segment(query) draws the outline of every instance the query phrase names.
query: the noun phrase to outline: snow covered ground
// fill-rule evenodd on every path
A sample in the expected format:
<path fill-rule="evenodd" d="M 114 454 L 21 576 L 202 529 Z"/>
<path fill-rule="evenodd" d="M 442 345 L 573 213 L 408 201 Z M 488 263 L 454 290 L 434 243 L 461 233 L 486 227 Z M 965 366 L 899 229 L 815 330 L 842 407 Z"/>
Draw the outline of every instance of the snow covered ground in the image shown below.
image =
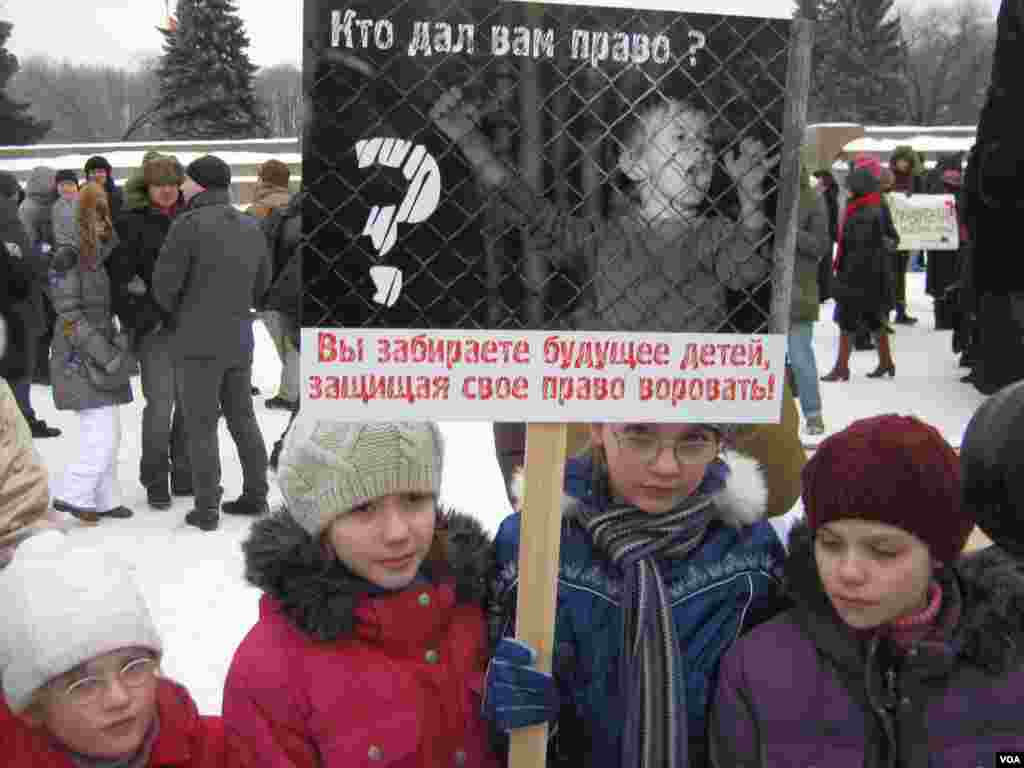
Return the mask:
<path fill-rule="evenodd" d="M 136 402 L 122 409 L 123 437 L 119 467 L 125 503 L 137 512 L 129 521 L 106 521 L 95 528 L 75 530 L 71 535 L 122 555 L 134 563 L 166 645 L 165 673 L 189 686 L 203 713 L 220 713 L 222 687 L 233 651 L 256 619 L 259 593 L 244 582 L 241 546 L 251 522 L 223 516 L 220 531 L 206 534 L 182 525 L 192 499 L 175 499 L 172 510 L 159 512 L 149 509 L 137 480 L 140 449 L 141 395 L 136 385 Z M 951 331 L 935 332 L 930 298 L 924 294 L 924 274 L 908 274 L 910 312 L 921 319 L 916 327 L 899 326 L 894 347 L 897 372 L 895 379 L 871 380 L 863 376 L 877 364 L 875 352 L 855 352 L 849 383 L 822 384 L 826 427 L 837 431 L 859 418 L 889 411 L 916 415 L 937 426 L 956 447 L 970 418 L 985 397 L 958 379 L 964 374 L 951 350 Z M 494 457 L 490 423 L 449 423 L 442 425 L 449 446 L 441 500 L 478 516 L 492 531 L 509 511 Z M 36 442 L 53 475 L 58 475 L 78 448 L 76 416 L 55 410 L 48 387 L 34 386 L 33 404 L 41 417 L 64 430 L 63 437 Z M 257 413 L 268 445 L 277 439 L 287 422 L 285 413 L 264 410 L 262 401 L 274 393 L 280 367 L 270 338 L 258 323 L 254 380 L 263 392 L 257 399 Z M 821 372 L 827 371 L 834 361 L 838 340 L 828 304 L 815 330 L 815 347 Z M 233 444 L 222 422 L 220 433 L 225 500 L 235 498 L 241 491 L 241 472 Z M 272 480 L 272 504 L 281 498 Z"/>

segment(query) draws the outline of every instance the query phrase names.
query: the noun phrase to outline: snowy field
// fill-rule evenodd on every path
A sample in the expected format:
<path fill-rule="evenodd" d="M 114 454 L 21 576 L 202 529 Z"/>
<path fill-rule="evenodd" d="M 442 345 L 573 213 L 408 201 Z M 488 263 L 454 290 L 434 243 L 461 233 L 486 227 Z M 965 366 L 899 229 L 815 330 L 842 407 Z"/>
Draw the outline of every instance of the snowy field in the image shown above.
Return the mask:
<path fill-rule="evenodd" d="M 168 512 L 148 509 L 143 488 L 137 484 L 141 421 L 141 393 L 135 380 L 136 402 L 122 409 L 123 436 L 119 470 L 126 504 L 137 512 L 134 518 L 122 521 L 107 520 L 95 528 L 74 530 L 73 537 L 119 553 L 133 562 L 166 645 L 164 672 L 188 686 L 204 714 L 220 713 L 222 687 L 234 649 L 257 618 L 258 591 L 244 583 L 241 544 L 252 521 L 223 516 L 220 530 L 207 534 L 182 524 L 192 498 L 177 498 Z M 886 412 L 916 415 L 940 428 L 949 441 L 957 447 L 969 419 L 985 397 L 958 379 L 967 371 L 959 369 L 951 348 L 951 331 L 935 332 L 930 298 L 924 294 L 924 273 L 908 275 L 909 311 L 921 321 L 914 327 L 898 326 L 894 349 L 897 372 L 895 379 L 871 380 L 864 376 L 877 365 L 876 352 L 855 352 L 849 382 L 822 384 L 826 426 L 832 432 L 859 418 Z M 449 423 L 442 425 L 449 446 L 441 500 L 479 517 L 492 532 L 509 510 L 501 484 L 489 423 Z M 53 475 L 58 475 L 77 449 L 77 420 L 74 414 L 55 411 L 48 387 L 33 387 L 33 404 L 40 417 L 65 431 L 61 438 L 35 441 Z M 274 394 L 280 368 L 271 340 L 258 323 L 254 378 L 263 393 L 256 398 L 257 414 L 269 447 L 287 424 L 287 414 L 264 409 L 262 401 Z M 815 348 L 821 372 L 828 372 L 836 356 L 837 334 L 828 303 L 815 330 Z M 236 498 L 241 490 L 241 471 L 233 443 L 221 421 L 220 438 L 225 500 Z M 271 504 L 280 500 L 279 492 L 271 479 Z"/>

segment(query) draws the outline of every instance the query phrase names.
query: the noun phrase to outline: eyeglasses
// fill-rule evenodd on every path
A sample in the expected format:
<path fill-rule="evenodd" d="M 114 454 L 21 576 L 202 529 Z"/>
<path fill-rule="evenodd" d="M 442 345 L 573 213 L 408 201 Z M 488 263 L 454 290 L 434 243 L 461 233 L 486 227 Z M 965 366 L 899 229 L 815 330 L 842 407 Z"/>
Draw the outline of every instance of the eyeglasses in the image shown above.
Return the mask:
<path fill-rule="evenodd" d="M 708 463 L 718 454 L 718 440 L 705 434 L 689 436 L 678 440 L 664 440 L 652 434 L 640 432 L 625 431 L 623 432 L 613 432 L 621 450 L 627 451 L 643 464 L 649 466 L 656 463 L 665 444 L 671 443 L 674 457 L 678 465 Z"/>
<path fill-rule="evenodd" d="M 62 692 L 75 706 L 85 706 L 96 703 L 106 690 L 108 681 L 107 676 L 89 675 L 75 680 L 64 687 Z M 132 660 L 125 664 L 117 673 L 117 680 L 123 686 L 130 689 L 138 688 L 148 683 L 155 675 L 158 665 L 157 659 L 150 657 L 141 657 Z"/>

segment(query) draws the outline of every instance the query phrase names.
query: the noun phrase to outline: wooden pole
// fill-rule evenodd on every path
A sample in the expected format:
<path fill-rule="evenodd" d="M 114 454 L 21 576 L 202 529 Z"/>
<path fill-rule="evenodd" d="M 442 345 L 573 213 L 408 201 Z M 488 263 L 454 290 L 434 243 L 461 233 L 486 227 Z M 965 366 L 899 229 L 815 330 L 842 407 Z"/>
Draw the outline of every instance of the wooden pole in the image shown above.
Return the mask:
<path fill-rule="evenodd" d="M 783 149 L 780 167 L 779 194 L 775 230 L 772 316 L 770 325 L 772 333 L 789 333 L 790 311 L 798 219 L 799 191 L 800 147 L 804 137 L 810 77 L 814 27 L 812 22 L 798 18 L 791 23 L 786 90 L 786 105 L 783 128 Z"/>
<path fill-rule="evenodd" d="M 520 531 L 516 637 L 537 650 L 537 669 L 550 673 L 552 663 L 557 585 L 560 555 L 561 507 L 567 428 L 566 424 L 527 424 L 525 482 L 526 489 Z M 546 757 L 548 726 L 543 725 L 513 730 L 511 734 L 509 768 L 544 768 Z"/>

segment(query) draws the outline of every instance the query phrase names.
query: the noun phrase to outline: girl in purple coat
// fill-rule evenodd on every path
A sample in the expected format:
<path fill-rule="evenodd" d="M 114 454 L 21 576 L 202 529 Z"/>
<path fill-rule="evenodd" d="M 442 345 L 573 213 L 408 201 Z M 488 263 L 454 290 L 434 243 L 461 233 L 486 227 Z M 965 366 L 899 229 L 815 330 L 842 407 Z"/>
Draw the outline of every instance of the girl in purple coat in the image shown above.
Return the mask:
<path fill-rule="evenodd" d="M 911 417 L 887 415 L 861 420 L 826 440 L 803 470 L 803 499 L 808 523 L 792 531 L 785 576 L 793 608 L 741 638 L 723 660 L 709 734 L 712 764 L 724 768 L 760 766 L 778 768 L 828 765 L 873 768 L 959 768 L 995 764 L 996 751 L 1024 750 L 1024 576 L 997 551 L 959 558 L 975 520 L 960 503 L 960 458 L 935 429 Z"/>

